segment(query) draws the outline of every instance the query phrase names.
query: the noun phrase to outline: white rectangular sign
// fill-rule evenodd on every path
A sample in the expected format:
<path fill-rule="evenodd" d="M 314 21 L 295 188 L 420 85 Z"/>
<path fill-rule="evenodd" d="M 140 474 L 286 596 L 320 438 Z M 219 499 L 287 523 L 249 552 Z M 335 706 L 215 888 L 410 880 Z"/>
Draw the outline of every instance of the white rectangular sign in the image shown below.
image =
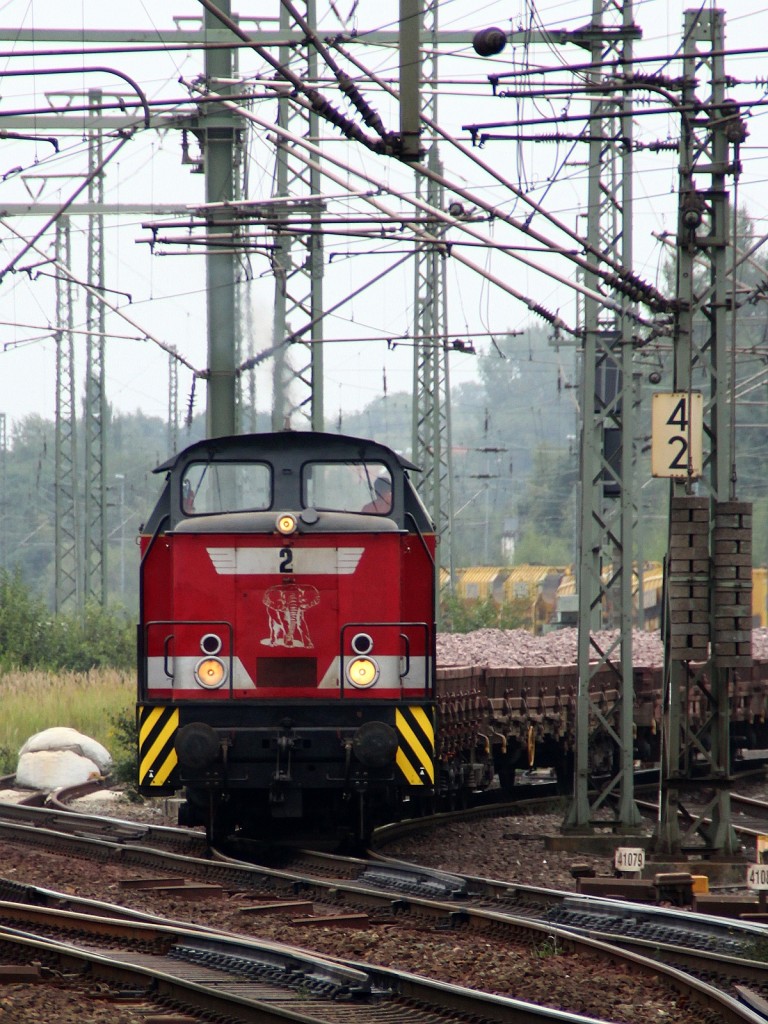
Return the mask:
<path fill-rule="evenodd" d="M 748 888 L 752 890 L 764 891 L 768 889 L 768 864 L 758 864 L 747 865 L 746 883 Z"/>
<path fill-rule="evenodd" d="M 701 476 L 703 465 L 703 398 L 700 392 L 677 392 L 669 393 L 657 392 L 652 395 L 652 439 L 651 451 L 652 475 L 656 477 L 677 478 L 697 478 Z"/>
<path fill-rule="evenodd" d="M 615 852 L 615 860 L 614 862 L 616 870 L 626 872 L 638 872 L 643 870 L 645 866 L 645 852 L 643 848 L 630 848 L 617 848 Z"/>

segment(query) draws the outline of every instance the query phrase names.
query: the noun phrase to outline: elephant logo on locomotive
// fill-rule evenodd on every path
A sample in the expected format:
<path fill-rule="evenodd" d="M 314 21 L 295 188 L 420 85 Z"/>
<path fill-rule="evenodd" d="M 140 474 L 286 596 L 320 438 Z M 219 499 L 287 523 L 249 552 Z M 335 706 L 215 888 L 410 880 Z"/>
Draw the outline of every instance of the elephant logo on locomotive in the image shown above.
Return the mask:
<path fill-rule="evenodd" d="M 263 601 L 267 610 L 269 629 L 269 635 L 261 640 L 261 645 L 273 647 L 313 648 L 314 646 L 306 619 L 306 611 L 320 603 L 320 595 L 318 589 L 312 585 L 280 584 L 270 587 L 265 591 Z"/>

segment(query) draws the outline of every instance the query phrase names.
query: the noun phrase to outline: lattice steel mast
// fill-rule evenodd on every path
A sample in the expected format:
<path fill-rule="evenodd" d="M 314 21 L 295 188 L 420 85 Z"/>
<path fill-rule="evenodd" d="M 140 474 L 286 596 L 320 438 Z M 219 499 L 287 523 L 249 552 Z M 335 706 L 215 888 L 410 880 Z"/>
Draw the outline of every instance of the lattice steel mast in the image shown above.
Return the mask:
<path fill-rule="evenodd" d="M 105 280 L 104 261 L 104 220 L 102 211 L 88 216 L 86 318 L 88 331 L 87 344 L 84 420 L 85 439 L 84 552 L 84 598 L 105 605 L 107 597 L 106 458 L 105 421 L 106 417 L 105 374 L 106 323 L 105 308 L 99 297 L 104 295 Z M 103 140 L 101 128 L 95 125 L 88 131 L 88 202 L 102 210 L 104 201 L 104 173 L 98 170 L 103 161 Z M 102 100 L 101 90 L 89 90 L 88 105 L 97 118 Z"/>
<path fill-rule="evenodd" d="M 585 300 L 585 335 L 583 355 L 579 579 L 578 691 L 574 796 L 565 821 L 565 829 L 586 831 L 596 823 L 598 810 L 612 807 L 614 820 L 627 830 L 640 825 L 642 818 L 634 802 L 633 777 L 632 569 L 633 565 L 633 341 L 630 320 L 587 296 Z M 600 91 L 591 104 L 589 129 L 588 241 L 592 250 L 618 258 L 625 267 L 632 268 L 632 103 L 630 90 L 612 88 L 607 76 L 632 70 L 632 41 L 640 35 L 633 21 L 633 1 L 593 0 L 590 80 Z M 618 629 L 614 639 L 606 644 L 595 635 L 603 625 L 603 613 L 610 606 Z M 596 689 L 616 690 L 617 698 L 610 710 L 600 704 Z M 605 285 L 597 275 L 586 273 L 585 282 L 593 291 L 605 293 Z M 605 780 L 601 785 L 592 777 L 596 761 Z M 610 61 L 616 62 L 619 72 L 605 70 Z M 626 311 L 628 299 L 614 294 Z"/>
<path fill-rule="evenodd" d="M 703 468 L 699 495 L 694 493 L 692 476 L 671 483 L 670 548 L 667 563 L 667 629 L 665 639 L 665 694 L 659 823 L 654 843 L 658 852 L 677 855 L 697 832 L 698 848 L 720 854 L 734 854 L 740 847 L 730 822 L 730 685 L 732 670 L 751 665 L 751 506 L 735 500 L 734 443 L 729 427 L 733 415 L 734 389 L 727 357 L 729 202 L 726 179 L 739 173 L 738 147 L 747 135 L 736 104 L 726 99 L 724 11 L 720 10 L 685 12 L 677 254 L 677 303 L 674 340 L 674 393 L 703 392 L 704 423 Z M 681 795 L 693 788 L 707 787 L 713 793 L 708 803 L 688 819 L 683 835 L 678 816 Z M 694 695 L 701 712 L 697 715 L 689 713 Z"/>
<path fill-rule="evenodd" d="M 274 366 L 272 424 L 275 430 L 286 428 L 324 430 L 323 373 L 323 245 L 320 227 L 324 203 L 319 197 L 321 190 L 321 173 L 292 153 L 291 143 L 283 136 L 277 137 L 275 196 L 285 201 L 282 213 L 287 219 L 292 211 L 301 210 L 310 216 L 309 231 L 299 239 L 288 230 L 276 236 L 273 263 L 275 279 L 275 304 L 273 324 Z M 315 110 L 302 107 L 285 96 L 278 99 L 278 124 L 296 137 L 318 140 L 320 120 Z M 315 48 L 308 39 L 305 47 L 280 47 L 280 64 L 291 68 L 306 81 L 317 82 L 318 56 Z M 315 0 L 305 0 L 302 15 L 313 34 L 317 24 Z M 292 26 L 288 10 L 281 4 L 279 27 L 287 33 Z"/>
<path fill-rule="evenodd" d="M 54 611 L 59 612 L 81 604 L 82 582 L 79 554 L 78 478 L 77 447 L 77 422 L 75 388 L 74 323 L 74 288 L 72 279 L 57 273 L 55 284 L 57 333 L 55 337 L 56 354 L 55 463 L 54 470 L 55 536 Z M 56 223 L 55 236 L 55 258 L 58 265 L 71 266 L 71 242 L 70 219 L 62 216 Z"/>
<path fill-rule="evenodd" d="M 446 256 L 439 246 L 419 244 L 414 255 L 413 329 L 414 347 L 412 450 L 414 462 L 424 471 L 414 481 L 435 522 L 439 540 L 438 563 L 453 577 L 451 530 L 453 511 L 451 452 L 449 363 L 445 339 L 447 335 Z M 438 120 L 438 0 L 402 0 L 400 25 L 401 43 L 401 135 L 406 153 L 415 158 L 419 151 L 420 112 L 435 124 Z M 440 211 L 445 208 L 445 190 L 441 183 L 415 172 L 415 196 Z M 426 152 L 427 166 L 437 174 L 443 174 L 437 139 L 431 139 Z M 412 32 L 411 25 L 421 25 L 420 33 Z"/>

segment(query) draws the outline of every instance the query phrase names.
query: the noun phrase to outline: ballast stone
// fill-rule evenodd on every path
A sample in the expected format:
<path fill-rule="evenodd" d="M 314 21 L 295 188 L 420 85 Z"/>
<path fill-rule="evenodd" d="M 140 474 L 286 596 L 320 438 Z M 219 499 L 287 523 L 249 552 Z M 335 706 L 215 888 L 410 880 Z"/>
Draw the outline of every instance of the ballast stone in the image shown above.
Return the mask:
<path fill-rule="evenodd" d="M 26 741 L 20 751 L 16 774 L 16 784 L 21 787 L 50 792 L 57 789 L 75 786 L 99 779 L 109 773 L 112 763 L 111 755 L 100 743 L 69 727 L 54 727 L 35 734 Z"/>

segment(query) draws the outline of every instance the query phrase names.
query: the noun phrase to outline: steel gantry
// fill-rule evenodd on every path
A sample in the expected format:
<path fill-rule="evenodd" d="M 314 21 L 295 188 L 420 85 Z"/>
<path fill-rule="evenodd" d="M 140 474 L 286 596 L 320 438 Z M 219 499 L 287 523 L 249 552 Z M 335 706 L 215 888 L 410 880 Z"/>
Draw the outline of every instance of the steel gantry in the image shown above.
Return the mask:
<path fill-rule="evenodd" d="M 622 829 L 633 830 L 642 820 L 634 801 L 633 766 L 632 579 L 633 560 L 633 336 L 627 296 L 617 296 L 622 311 L 587 294 L 584 305 L 584 339 L 582 369 L 580 535 L 578 573 L 578 686 L 574 795 L 564 823 L 565 830 L 590 830 L 605 813 Z M 590 252 L 613 257 L 625 267 L 632 268 L 632 92 L 621 87 L 622 75 L 632 69 L 632 46 L 639 33 L 633 21 L 633 1 L 593 0 L 589 81 L 595 93 L 588 123 L 589 168 L 587 234 Z M 596 674 L 606 675 L 617 699 L 603 704 L 592 682 Z M 605 283 L 589 271 L 584 278 L 593 293 L 606 293 Z M 616 632 L 600 634 L 608 607 Z"/>

